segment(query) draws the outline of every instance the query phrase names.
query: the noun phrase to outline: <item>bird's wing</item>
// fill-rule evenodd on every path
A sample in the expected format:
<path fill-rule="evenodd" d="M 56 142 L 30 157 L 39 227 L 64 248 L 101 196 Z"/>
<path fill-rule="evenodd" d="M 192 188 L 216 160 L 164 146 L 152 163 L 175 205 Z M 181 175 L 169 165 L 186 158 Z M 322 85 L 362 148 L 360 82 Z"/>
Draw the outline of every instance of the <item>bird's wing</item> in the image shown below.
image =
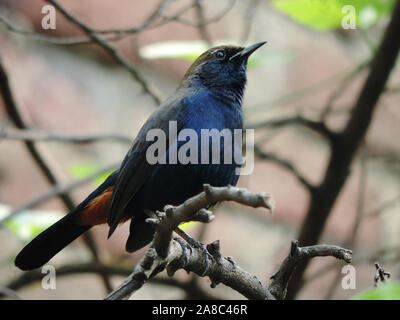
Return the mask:
<path fill-rule="evenodd" d="M 121 165 L 112 196 L 107 221 L 110 227 L 108 236 L 111 236 L 121 219 L 124 211 L 129 202 L 149 177 L 154 169 L 154 165 L 149 164 L 146 158 L 146 154 L 147 148 L 154 142 L 150 141 L 146 141 L 147 132 L 151 129 L 161 129 L 166 134 L 168 147 L 168 136 L 169 120 L 177 120 L 177 116 L 183 105 L 180 99 L 167 101 L 155 111 L 142 127 L 131 148 L 125 157 Z M 178 121 L 177 128 L 179 132 L 180 126 Z"/>

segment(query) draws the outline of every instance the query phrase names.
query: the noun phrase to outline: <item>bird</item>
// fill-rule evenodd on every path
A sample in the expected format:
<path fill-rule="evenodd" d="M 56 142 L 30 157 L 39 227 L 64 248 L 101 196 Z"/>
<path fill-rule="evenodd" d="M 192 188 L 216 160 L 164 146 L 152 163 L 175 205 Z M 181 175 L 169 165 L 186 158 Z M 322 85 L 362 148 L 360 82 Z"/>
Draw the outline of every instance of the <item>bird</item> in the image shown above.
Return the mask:
<path fill-rule="evenodd" d="M 267 42 L 259 42 L 249 46 L 222 45 L 211 48 L 200 55 L 188 69 L 175 92 L 158 107 L 142 126 L 118 169 L 111 173 L 104 182 L 93 191 L 72 211 L 38 235 L 19 252 L 15 259 L 15 265 L 22 270 L 31 270 L 41 267 L 49 261 L 59 252 L 74 240 L 94 226 L 107 223 L 109 227 L 108 238 L 113 234 L 118 225 L 131 219 L 129 233 L 125 248 L 127 252 L 137 251 L 151 242 L 155 232 L 154 226 L 146 222 L 148 211 L 162 210 L 166 205 L 179 205 L 189 198 L 201 192 L 204 185 L 221 186 L 236 185 L 239 178 L 236 169 L 238 165 L 233 161 L 205 163 L 160 163 L 150 163 L 147 158 L 147 151 L 153 142 L 148 140 L 148 134 L 153 128 L 168 132 L 171 121 L 175 123 L 178 133 L 185 129 L 192 129 L 201 139 L 201 132 L 205 129 L 230 130 L 243 129 L 242 103 L 247 80 L 246 71 L 249 56 Z M 171 139 L 167 133 L 168 147 L 163 155 L 168 161 L 172 156 L 171 150 L 173 143 L 178 150 L 186 142 Z M 222 143 L 218 156 L 222 159 L 225 147 Z"/>

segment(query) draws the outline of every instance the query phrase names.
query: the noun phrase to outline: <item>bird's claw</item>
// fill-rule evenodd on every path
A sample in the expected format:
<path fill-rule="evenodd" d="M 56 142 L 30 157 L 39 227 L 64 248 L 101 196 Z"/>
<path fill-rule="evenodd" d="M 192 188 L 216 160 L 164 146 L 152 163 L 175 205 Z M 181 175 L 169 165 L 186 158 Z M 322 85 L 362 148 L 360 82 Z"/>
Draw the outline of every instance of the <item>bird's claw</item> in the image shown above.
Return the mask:
<path fill-rule="evenodd" d="M 182 238 L 178 237 L 177 237 L 173 240 L 175 240 L 179 243 L 182 248 L 182 253 L 184 257 L 185 266 L 186 265 L 187 265 L 189 261 L 189 259 L 187 254 L 188 248 L 192 253 L 192 249 L 191 246 L 186 243 Z"/>
<path fill-rule="evenodd" d="M 193 243 L 189 243 L 191 246 L 199 250 L 204 254 L 205 260 L 205 267 L 203 272 L 201 275 L 201 276 L 205 276 L 208 272 L 210 269 L 210 260 L 214 259 L 213 258 L 213 257 L 207 249 L 205 245 L 202 243 L 193 239 Z"/>
<path fill-rule="evenodd" d="M 207 247 L 202 243 L 198 241 L 193 238 L 188 234 L 182 230 L 178 228 L 175 231 L 185 240 L 188 245 L 188 246 L 192 254 L 192 248 L 197 249 L 203 253 L 205 257 L 205 267 L 203 272 L 201 276 L 205 276 L 209 271 L 210 267 L 210 259 L 212 260 L 214 259 L 212 255 L 207 249 Z"/>
<path fill-rule="evenodd" d="M 208 272 L 210 268 L 210 259 L 213 259 L 213 257 L 209 252 L 204 244 L 192 238 L 190 239 L 186 239 L 186 243 L 182 238 L 178 237 L 174 239 L 179 243 L 182 248 L 183 254 L 185 261 L 185 265 L 187 265 L 189 261 L 188 254 L 187 254 L 189 249 L 191 254 L 193 249 L 194 248 L 199 250 L 204 254 L 205 258 L 205 267 L 203 272 L 200 276 L 205 276 Z"/>

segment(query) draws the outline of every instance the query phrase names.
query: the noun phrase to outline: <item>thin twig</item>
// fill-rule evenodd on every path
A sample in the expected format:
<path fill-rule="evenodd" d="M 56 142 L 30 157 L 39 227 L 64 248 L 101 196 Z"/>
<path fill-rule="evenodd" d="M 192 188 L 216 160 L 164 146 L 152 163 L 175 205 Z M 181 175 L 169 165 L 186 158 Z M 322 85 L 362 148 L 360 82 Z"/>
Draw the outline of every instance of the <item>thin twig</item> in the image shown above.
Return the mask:
<path fill-rule="evenodd" d="M 95 142 L 104 141 L 108 140 L 115 141 L 126 144 L 131 144 L 133 140 L 126 136 L 118 134 L 79 134 L 61 133 L 51 132 L 46 130 L 30 129 L 0 128 L 0 139 L 19 140 L 27 141 L 34 142 L 32 141 L 49 142 L 60 142 L 67 143 L 86 144 Z"/>
<path fill-rule="evenodd" d="M 56 269 L 57 277 L 61 277 L 76 274 L 106 274 L 110 276 L 115 276 L 126 277 L 131 273 L 132 267 L 121 265 L 121 263 L 115 264 L 104 264 L 97 262 L 90 262 L 88 263 L 84 263 L 68 264 L 61 266 Z M 219 299 L 216 297 L 212 296 L 199 286 L 194 287 L 185 282 L 176 279 L 163 277 L 160 277 L 151 279 L 150 283 L 159 285 L 177 287 L 175 288 L 180 288 L 190 295 L 199 299 Z M 13 298 L 17 298 L 18 294 L 14 290 L 18 290 L 35 282 L 42 281 L 43 277 L 43 273 L 38 269 L 23 273 L 19 276 L 9 282 L 4 288 L 9 289 L 8 293 L 14 293 Z M 0 299 L 6 295 L 10 296 L 4 291 L 2 291 L 0 286 Z"/>
<path fill-rule="evenodd" d="M 297 102 L 301 99 L 317 93 L 325 89 L 333 84 L 344 79 L 355 69 L 351 67 L 351 70 L 342 71 L 335 74 L 319 81 L 311 85 L 286 94 L 279 97 L 266 102 L 259 103 L 255 105 L 247 107 L 247 112 L 253 112 L 262 111 L 262 112 L 275 110 L 275 108 L 286 105 L 286 106 L 293 102 Z M 370 63 L 370 59 L 369 58 L 359 63 L 359 64 L 356 68 L 364 65 Z"/>
<path fill-rule="evenodd" d="M 156 105 L 159 105 L 163 99 L 160 94 L 141 74 L 134 66 L 113 47 L 100 37 L 95 34 L 92 29 L 85 24 L 77 18 L 71 14 L 55 0 L 45 0 L 50 3 L 68 20 L 77 26 L 86 34 L 97 44 L 110 54 L 111 56 L 125 68 L 128 70 L 137 83 L 141 86 L 143 91 L 150 96 Z"/>
<path fill-rule="evenodd" d="M 18 293 L 6 286 L 1 286 L 0 284 L 0 297 L 5 296 L 12 299 L 19 300 L 23 300 L 23 299 Z"/>
<path fill-rule="evenodd" d="M 255 16 L 257 12 L 257 10 L 261 2 L 261 0 L 250 0 L 248 5 L 245 11 L 243 19 L 244 21 L 244 25 L 241 37 L 240 38 L 240 42 L 245 43 L 248 39 L 250 35 L 251 29 L 253 25 Z"/>
<path fill-rule="evenodd" d="M 256 123 L 252 123 L 246 124 L 246 128 L 253 129 L 274 129 L 286 126 L 293 125 L 299 125 L 318 133 L 321 137 L 325 138 L 328 142 L 332 142 L 335 138 L 335 133 L 329 129 L 326 125 L 324 121 L 317 121 L 305 118 L 305 117 L 299 114 L 298 115 L 290 117 L 281 118 L 264 121 L 261 121 Z"/>
<path fill-rule="evenodd" d="M 177 16 L 173 17 L 173 20 L 175 20 L 183 24 L 194 27 L 198 28 L 200 25 L 200 23 L 204 25 L 206 25 L 217 22 L 227 14 L 228 14 L 230 10 L 235 6 L 236 0 L 229 0 L 228 3 L 225 8 L 215 15 L 215 16 L 208 18 L 201 22 L 197 21 L 194 22 L 193 20 L 185 19 L 181 17 Z M 165 16 L 164 17 L 166 18 L 170 18 L 171 20 L 171 17 Z M 200 0 L 195 0 L 194 4 L 195 3 Z"/>
<path fill-rule="evenodd" d="M 262 159 L 265 160 L 273 162 L 292 173 L 303 186 L 311 193 L 313 193 L 316 188 L 304 175 L 300 173 L 296 167 L 289 161 L 281 158 L 274 154 L 270 152 L 267 152 L 263 151 L 257 144 L 255 145 L 254 146 L 254 151 L 257 156 Z"/>
<path fill-rule="evenodd" d="M 210 46 L 212 45 L 212 40 L 210 35 L 206 27 L 207 24 L 206 21 L 203 5 L 203 0 L 196 0 L 195 3 L 195 8 L 198 21 L 198 28 L 197 28 L 202 39 Z"/>
<path fill-rule="evenodd" d="M 385 201 L 376 208 L 370 211 L 365 215 L 369 218 L 374 218 L 378 216 L 387 210 L 395 206 L 399 205 L 400 201 L 400 195 L 398 195 L 396 196 L 386 201 Z"/>
<path fill-rule="evenodd" d="M 30 129 L 26 122 L 15 101 L 9 82 L 8 75 L 2 63 L 1 56 L 0 59 L 0 93 L 2 94 L 6 110 L 8 115 L 14 124 L 19 129 Z M 59 185 L 58 179 L 43 154 L 32 141 L 24 141 L 26 147 L 31 156 L 50 184 L 55 186 Z M 99 260 L 96 244 L 94 242 L 90 232 L 86 232 L 83 236 L 85 242 L 92 255 L 93 259 L 97 261 Z M 68 193 L 60 194 L 60 198 L 70 212 L 76 207 L 74 201 Z M 107 291 L 111 291 L 112 287 L 110 282 L 107 276 L 102 276 L 103 282 Z"/>
<path fill-rule="evenodd" d="M 116 41 L 143 31 L 160 27 L 184 14 L 193 7 L 193 4 L 186 6 L 171 17 L 163 17 L 162 14 L 169 0 L 161 0 L 154 10 L 150 14 L 140 25 L 126 28 L 124 29 L 105 29 L 105 30 L 90 28 L 93 33 L 101 35 L 103 40 L 107 42 Z M 77 45 L 90 44 L 94 43 L 94 40 L 86 36 L 72 37 L 55 37 L 35 32 L 30 30 L 26 30 L 14 25 L 4 16 L 0 15 L 0 22 L 4 24 L 9 31 L 34 38 L 36 40 L 45 42 L 56 45 Z M 155 22 L 158 18 L 159 22 Z"/>
<path fill-rule="evenodd" d="M 325 245 L 317 245 L 299 248 L 298 245 L 298 241 L 293 241 L 291 247 L 289 256 L 283 262 L 278 272 L 274 274 L 271 278 L 273 281 L 269 288 L 277 299 L 284 299 L 286 296 L 287 286 L 294 271 L 298 263 L 305 260 L 308 260 L 314 257 L 328 256 L 332 256 L 338 259 L 344 260 L 346 263 L 350 263 L 352 258 L 352 251 L 337 246 Z"/>
<path fill-rule="evenodd" d="M 4 224 L 4 223 L 17 215 L 22 212 L 28 209 L 33 208 L 53 198 L 61 195 L 66 194 L 75 189 L 94 180 L 97 177 L 102 174 L 119 167 L 120 163 L 116 163 L 111 165 L 106 166 L 96 171 L 84 178 L 65 185 L 57 185 L 53 187 L 50 191 L 32 199 L 23 204 L 17 208 L 13 210 L 5 217 L 0 220 L 0 229 Z"/>
<path fill-rule="evenodd" d="M 380 280 L 383 283 L 388 279 L 390 278 L 390 273 L 385 271 L 379 264 L 378 262 L 375 262 L 376 274 L 375 272 L 374 281 L 374 287 L 377 287 Z"/>
<path fill-rule="evenodd" d="M 322 122 L 324 122 L 327 118 L 331 112 L 333 107 L 334 102 L 344 93 L 346 88 L 353 80 L 358 75 L 370 65 L 372 59 L 368 59 L 359 64 L 346 75 L 345 76 L 341 81 L 339 85 L 336 89 L 332 91 L 328 98 L 325 106 L 322 112 L 320 120 Z"/>

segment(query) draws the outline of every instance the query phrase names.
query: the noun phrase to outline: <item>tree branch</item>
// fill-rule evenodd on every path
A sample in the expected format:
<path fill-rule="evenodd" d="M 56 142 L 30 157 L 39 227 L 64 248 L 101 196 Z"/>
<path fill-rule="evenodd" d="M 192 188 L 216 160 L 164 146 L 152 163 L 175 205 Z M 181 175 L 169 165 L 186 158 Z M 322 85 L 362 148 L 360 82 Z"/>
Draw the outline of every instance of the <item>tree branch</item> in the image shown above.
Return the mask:
<path fill-rule="evenodd" d="M 295 125 L 299 125 L 311 130 L 315 132 L 325 139 L 329 142 L 332 142 L 335 138 L 335 133 L 329 129 L 326 125 L 324 121 L 317 121 L 306 118 L 299 114 L 294 116 L 285 118 L 269 120 L 267 121 L 263 121 L 246 125 L 246 128 L 255 129 L 274 128 L 279 128 L 284 126 Z"/>
<path fill-rule="evenodd" d="M 295 269 L 299 262 L 310 259 L 315 257 L 330 256 L 343 260 L 347 263 L 351 263 L 352 258 L 351 257 L 352 251 L 337 246 L 327 245 L 317 245 L 299 248 L 298 245 L 298 241 L 293 241 L 291 245 L 290 253 L 280 267 L 279 271 L 272 276 L 273 281 L 269 288 L 270 290 L 277 299 L 284 299 L 286 295 L 286 292 L 289 281 Z"/>
<path fill-rule="evenodd" d="M 278 156 L 272 153 L 263 151 L 258 145 L 254 145 L 254 151 L 256 155 L 260 158 L 264 160 L 271 161 L 292 173 L 303 186 L 311 193 L 313 193 L 316 188 L 304 175 L 300 173 L 296 167 L 290 162 L 287 160 L 279 158 Z"/>
<path fill-rule="evenodd" d="M 384 91 L 386 83 L 397 59 L 400 47 L 400 0 L 397 0 L 394 6 L 391 19 L 383 37 L 383 39 L 372 62 L 368 76 L 355 103 L 351 116 L 345 128 L 341 133 L 337 133 L 331 145 L 331 154 L 324 178 L 321 184 L 313 194 L 308 212 L 302 226 L 299 237 L 299 241 L 300 245 L 311 245 L 317 243 L 320 237 L 331 210 L 341 190 L 347 179 L 352 161 L 362 140 L 366 133 L 370 124 L 380 96 Z M 302 277 L 309 261 L 304 261 L 299 266 L 292 278 L 292 282 L 289 289 L 288 298 L 293 298 L 300 287 Z"/>
<path fill-rule="evenodd" d="M 103 40 L 108 42 L 117 41 L 140 32 L 160 27 L 169 22 L 178 18 L 192 8 L 193 8 L 194 4 L 187 5 L 172 16 L 168 17 L 163 16 L 163 13 L 168 2 L 167 0 L 161 0 L 154 10 L 150 14 L 140 25 L 122 29 L 109 29 L 103 30 L 91 28 L 92 33 L 101 35 Z M 91 44 L 95 42 L 94 40 L 87 36 L 71 37 L 55 37 L 35 32 L 30 30 L 26 30 L 14 25 L 4 16 L 0 15 L 0 22 L 4 24 L 9 31 L 34 38 L 36 40 L 45 42 L 56 45 L 74 45 Z M 159 22 L 155 22 L 158 18 Z"/>
<path fill-rule="evenodd" d="M 132 272 L 115 291 L 109 294 L 105 299 L 112 300 L 125 299 L 138 290 L 150 279 L 162 271 L 166 269 L 169 276 L 173 276 L 177 270 L 183 269 L 201 276 L 206 276 L 210 278 L 212 287 L 215 287 L 218 283 L 222 283 L 237 291 L 249 299 L 266 299 L 271 300 L 283 298 L 291 273 L 299 261 L 319 256 L 326 256 L 330 255 L 349 262 L 351 260 L 350 251 L 334 246 L 322 245 L 298 249 L 296 241 L 292 246 L 291 252 L 276 275 L 275 279 L 270 287 L 265 286 L 260 280 L 240 267 L 229 257 L 222 257 L 219 241 L 215 241 L 207 246 L 207 253 L 200 247 L 183 243 L 178 239 L 172 239 L 172 233 L 180 223 L 191 221 L 209 222 L 213 220 L 212 212 L 203 209 L 216 202 L 225 201 L 233 201 L 256 208 L 261 207 L 271 210 L 273 206 L 270 196 L 264 193 L 260 194 L 255 194 L 243 189 L 232 187 L 224 187 L 218 188 L 205 185 L 203 192 L 189 199 L 180 206 L 166 206 L 164 212 L 159 212 L 147 221 L 155 226 L 156 232 L 151 244 Z M 209 253 L 211 260 L 205 258 Z"/>
<path fill-rule="evenodd" d="M 40 195 L 28 201 L 17 208 L 11 211 L 7 216 L 0 220 L 0 229 L 5 222 L 14 217 L 20 213 L 28 209 L 38 206 L 43 203 L 57 196 L 68 194 L 72 190 L 90 182 L 92 182 L 95 178 L 104 173 L 117 168 L 121 163 L 116 163 L 102 168 L 96 171 L 84 178 L 65 185 L 56 185 L 48 192 Z"/>
<path fill-rule="evenodd" d="M 109 276 L 116 276 L 127 277 L 131 272 L 131 267 L 122 265 L 120 263 L 116 264 L 104 264 L 97 262 L 89 262 L 87 263 L 66 264 L 57 268 L 57 277 L 67 276 L 77 274 L 105 274 Z M 23 273 L 15 279 L 9 282 L 6 286 L 2 287 L 0 285 L 0 297 L 9 296 L 15 299 L 20 296 L 14 291 L 20 289 L 35 282 L 42 281 L 43 277 L 43 273 L 38 269 Z M 185 291 L 188 296 L 192 296 L 198 299 L 219 299 L 210 295 L 198 285 L 193 286 L 192 284 L 171 278 L 160 277 L 158 278 L 153 278 L 150 283 L 155 284 L 180 288 Z"/>
<path fill-rule="evenodd" d="M 34 142 L 32 141 L 49 142 L 59 142 L 68 143 L 85 144 L 107 140 L 115 141 L 126 144 L 131 144 L 133 140 L 129 137 L 118 134 L 76 134 L 62 133 L 50 132 L 45 130 L 31 129 L 0 128 L 0 139 L 19 140 L 27 141 Z"/>
<path fill-rule="evenodd" d="M 14 98 L 9 82 L 7 73 L 0 58 L 0 92 L 3 98 L 6 110 L 11 120 L 18 129 L 28 129 L 28 126 L 19 110 Z M 44 156 L 33 142 L 29 141 L 25 141 L 26 148 L 39 168 L 42 172 L 50 184 L 56 186 L 60 184 L 57 178 Z M 94 260 L 98 261 L 99 259 L 97 248 L 89 231 L 83 235 L 83 238 L 92 255 Z M 68 209 L 71 212 L 75 207 L 74 201 L 68 193 L 60 194 L 60 198 Z M 112 287 L 107 277 L 102 277 L 106 290 L 111 291 Z"/>
<path fill-rule="evenodd" d="M 86 34 L 97 44 L 110 54 L 115 60 L 128 70 L 136 81 L 141 86 L 143 91 L 150 96 L 156 105 L 159 105 L 163 99 L 158 91 L 144 79 L 140 72 L 113 47 L 100 37 L 95 34 L 92 29 L 71 14 L 55 0 L 44 0 L 50 3 L 68 20 L 77 26 Z"/>
<path fill-rule="evenodd" d="M 385 271 L 380 265 L 378 262 L 375 262 L 376 274 L 375 272 L 374 281 L 374 287 L 377 287 L 380 280 L 383 284 L 386 280 L 386 279 L 390 278 L 390 273 Z"/>

